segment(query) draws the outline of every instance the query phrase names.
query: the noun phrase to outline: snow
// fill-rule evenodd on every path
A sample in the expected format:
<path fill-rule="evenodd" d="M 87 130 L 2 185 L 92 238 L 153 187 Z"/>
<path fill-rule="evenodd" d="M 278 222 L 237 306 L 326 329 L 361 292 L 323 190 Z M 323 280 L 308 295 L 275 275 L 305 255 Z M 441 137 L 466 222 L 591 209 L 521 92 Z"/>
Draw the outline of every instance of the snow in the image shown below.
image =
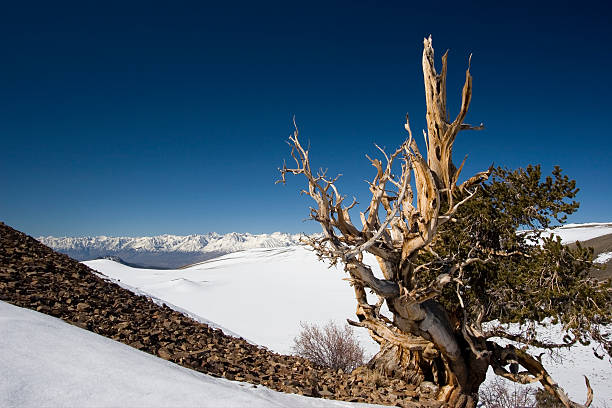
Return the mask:
<path fill-rule="evenodd" d="M 41 237 L 37 239 L 44 244 L 58 251 L 70 251 L 87 250 L 91 252 L 145 251 L 150 252 L 185 252 L 189 253 L 196 252 L 206 253 L 211 252 L 227 253 L 256 248 L 274 248 L 291 246 L 299 244 L 301 235 L 276 232 L 270 234 L 230 233 L 222 235 L 213 232 L 206 234 L 196 234 L 185 236 L 171 235 L 167 234 L 149 237 L 109 237 L 105 236 L 89 237 Z M 565 243 L 588 240 L 603 235 L 612 234 L 612 223 L 587 223 L 585 224 L 568 224 L 548 231 L 560 236 Z"/>
<path fill-rule="evenodd" d="M 123 344 L 68 324 L 58 319 L 0 301 L 0 406 L 8 408 L 17 407 L 56 407 L 61 406 L 84 407 L 188 407 L 293 407 L 316 408 L 375 406 L 313 398 L 277 392 L 261 386 L 215 378 L 177 365 Z"/>
<path fill-rule="evenodd" d="M 355 307 L 354 292 L 343 278 L 347 277 L 341 267 L 328 268 L 326 264 L 320 262 L 312 252 L 300 245 L 284 248 L 258 249 L 236 252 L 183 269 L 171 270 L 155 270 L 134 268 L 109 260 L 84 261 L 86 265 L 138 293 L 146 294 L 197 316 L 202 316 L 222 326 L 227 332 L 238 333 L 247 340 L 283 354 L 291 353 L 292 340 L 300 331 L 300 321 L 322 324 L 330 320 L 343 325 L 347 318 L 355 319 Z M 378 346 L 364 330 L 357 330 L 356 334 L 371 356 L 378 351 Z"/>
<path fill-rule="evenodd" d="M 192 371 L 46 316 L 0 303 L 0 406 L 193 406 L 356 406 L 348 403 L 328 401 L 278 393 L 265 388 L 214 378 Z M 158 303 L 163 303 L 200 321 L 222 328 L 225 332 L 282 353 L 290 353 L 293 339 L 300 331 L 299 322 L 324 323 L 330 320 L 343 324 L 347 318 L 355 319 L 354 294 L 341 267 L 329 268 L 307 249 L 285 241 L 280 248 L 257 248 L 236 252 L 182 269 L 160 270 L 134 268 L 109 260 L 98 260 L 83 262 L 107 278 L 138 294 L 145 294 Z M 577 345 L 552 358 L 545 353 L 543 361 L 551 374 L 575 401 L 583 402 L 585 398 L 584 374 L 588 376 L 595 393 L 595 406 L 612 405 L 612 388 L 609 384 L 612 368 L 609 359 L 599 360 L 594 357 L 590 346 Z M 567 243 L 612 233 L 612 224 L 567 225 L 554 231 Z M 224 236 L 210 234 L 220 248 L 238 248 L 241 242 L 254 242 L 250 234 L 231 234 Z M 142 239 L 135 244 L 147 248 L 180 248 L 182 241 L 164 236 L 155 240 Z M 370 355 L 379 349 L 364 329 L 355 332 Z M 557 326 L 540 329 L 540 335 L 558 340 Z M 202 236 L 188 236 L 189 249 L 205 244 Z M 111 238 L 118 246 L 132 238 Z M 381 274 L 373 259 L 368 259 L 376 274 Z"/>
<path fill-rule="evenodd" d="M 584 224 L 567 224 L 561 227 L 549 230 L 546 232 L 559 236 L 564 244 L 573 243 L 577 241 L 585 241 L 605 235 L 612 234 L 612 223 L 586 223 Z"/>
<path fill-rule="evenodd" d="M 226 254 L 244 250 L 259 248 L 278 248 L 299 245 L 301 235 L 276 232 L 271 234 L 233 233 L 223 235 L 213 233 L 182 236 L 168 234 L 150 237 L 109 237 L 105 236 L 91 237 L 39 237 L 38 240 L 57 251 L 61 252 L 81 261 L 103 258 L 116 257 L 118 261 L 135 266 L 168 269 L 173 269 L 190 265 Z M 565 244 L 579 240 L 587 240 L 601 235 L 612 234 L 612 223 L 593 223 L 589 224 L 570 224 L 544 233 L 560 235 Z M 530 231 L 520 231 L 519 233 L 530 233 Z"/>
<path fill-rule="evenodd" d="M 342 324 L 349 318 L 355 319 L 355 305 L 354 294 L 347 281 L 341 280 L 346 276 L 340 267 L 329 268 L 304 247 L 288 247 L 272 249 L 255 249 L 233 253 L 183 269 L 162 271 L 133 268 L 108 260 L 85 261 L 85 264 L 123 285 L 128 285 L 141 293 L 146 293 L 174 307 L 208 319 L 253 342 L 281 353 L 290 353 L 293 339 L 300 331 L 299 322 L 324 323 L 330 320 Z M 584 401 L 586 390 L 582 375 L 588 375 L 595 393 L 595 401 L 599 404 L 605 402 L 612 406 L 612 388 L 608 384 L 612 374 L 612 366 L 609 360 L 599 360 L 593 356 L 591 346 L 578 345 L 560 353 L 556 358 L 543 357 L 549 372 L 576 401 Z M 378 349 L 365 330 L 356 329 L 356 334 L 368 353 L 372 356 Z M 542 330 L 543 337 L 555 336 L 554 327 Z M 380 274 L 380 270 L 374 267 L 375 273 Z M 489 380 L 495 375 L 489 372 Z M 369 259 L 369 263 L 373 266 L 373 259 Z"/>
<path fill-rule="evenodd" d="M 612 405 L 612 388 L 609 383 L 612 376 L 612 363 L 609 358 L 599 359 L 594 356 L 593 351 L 594 344 L 590 346 L 584 346 L 579 344 L 569 349 L 562 349 L 551 353 L 547 350 L 529 346 L 529 352 L 535 356 L 541 356 L 543 365 L 574 401 L 581 403 L 585 403 L 587 390 L 583 376 L 587 375 L 594 392 L 594 400 L 593 407 L 603 407 Z M 562 343 L 562 336 L 561 325 L 546 324 L 537 326 L 538 339 L 552 343 Z M 485 384 L 490 382 L 496 377 L 490 367 Z M 503 345 L 511 343 L 518 347 L 521 345 L 503 339 L 495 339 L 499 344 Z M 508 326 L 511 333 L 520 333 L 518 325 L 514 324 Z M 504 380 L 512 390 L 515 384 L 507 380 Z M 529 386 L 538 387 L 539 383 Z M 601 354 L 603 350 L 598 350 Z"/>
<path fill-rule="evenodd" d="M 68 255 L 77 260 L 88 260 L 111 257 L 117 257 L 119 261 L 136 266 L 162 269 L 167 268 L 179 268 L 229 253 L 252 248 L 273 248 L 290 246 L 299 244 L 301 235 L 276 232 L 271 234 L 263 234 L 255 235 L 248 233 L 234 233 L 223 235 L 212 233 L 201 235 L 196 234 L 187 236 L 169 235 L 162 235 L 150 237 L 108 237 L 104 236 L 92 237 L 38 237 L 39 241 L 57 251 Z"/>
<path fill-rule="evenodd" d="M 604 264 L 611 260 L 612 258 L 612 252 L 603 252 L 605 253 L 600 253 L 594 260 L 595 263 Z"/>
<path fill-rule="evenodd" d="M 186 236 L 170 235 L 163 235 L 148 237 L 109 237 L 105 236 L 89 237 L 39 237 L 38 240 L 44 244 L 58 251 L 71 251 L 86 250 L 90 252 L 116 252 L 120 251 L 155 252 L 199 252 L 203 253 L 214 252 L 228 253 L 246 249 L 278 247 L 293 245 L 299 243 L 300 234 L 289 234 L 277 232 L 270 234 L 230 233 L 223 236 L 213 232 L 206 234 L 195 234 Z"/>

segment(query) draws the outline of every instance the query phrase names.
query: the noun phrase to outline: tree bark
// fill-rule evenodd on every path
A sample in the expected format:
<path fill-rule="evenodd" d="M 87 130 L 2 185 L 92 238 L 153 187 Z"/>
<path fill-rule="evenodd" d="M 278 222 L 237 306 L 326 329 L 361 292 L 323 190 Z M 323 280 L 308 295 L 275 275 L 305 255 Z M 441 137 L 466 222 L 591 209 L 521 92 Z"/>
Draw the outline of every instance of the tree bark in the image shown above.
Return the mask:
<path fill-rule="evenodd" d="M 466 371 L 466 375 L 462 384 L 458 383 L 456 374 L 452 372 L 448 364 L 446 364 L 442 356 L 427 356 L 427 351 L 416 351 L 394 344 L 387 343 L 381 346 L 381 350 L 368 362 L 368 368 L 381 373 L 390 378 L 396 378 L 418 386 L 422 395 L 430 397 L 445 403 L 447 407 L 458 408 L 475 408 L 478 401 L 478 389 L 485 379 L 487 366 L 476 360 L 475 356 L 466 356 L 469 363 Z"/>
<path fill-rule="evenodd" d="M 421 320 L 408 320 L 395 310 L 394 325 L 400 329 L 400 335 L 404 340 L 400 343 L 394 338 L 374 332 L 374 336 L 380 341 L 381 349 L 368 363 L 368 367 L 392 378 L 401 379 L 420 387 L 421 394 L 438 400 L 453 408 L 474 408 L 478 401 L 478 389 L 485 379 L 487 369 L 490 363 L 487 355 L 476 356 L 469 345 L 464 339 L 460 329 L 453 329 L 445 312 L 437 302 L 429 300 L 423 303 L 421 312 L 426 316 Z M 422 338 L 429 340 L 428 344 L 424 347 Z M 414 337 L 417 332 L 420 337 Z M 412 345 L 410 339 L 414 339 Z"/>

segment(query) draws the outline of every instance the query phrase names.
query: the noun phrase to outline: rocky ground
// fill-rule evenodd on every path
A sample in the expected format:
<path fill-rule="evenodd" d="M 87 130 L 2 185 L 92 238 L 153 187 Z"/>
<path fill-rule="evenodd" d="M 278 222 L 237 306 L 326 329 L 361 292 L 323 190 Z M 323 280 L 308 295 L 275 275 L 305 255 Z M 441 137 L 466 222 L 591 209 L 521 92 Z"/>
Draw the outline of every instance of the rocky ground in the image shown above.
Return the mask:
<path fill-rule="evenodd" d="M 28 236 L 0 222 L 0 300 L 57 317 L 72 324 L 189 368 L 215 376 L 262 385 L 280 391 L 316 397 L 408 407 L 439 407 L 438 403 L 429 400 L 424 392 L 417 391 L 414 386 L 397 380 L 390 380 L 361 367 L 349 374 L 320 367 L 305 359 L 277 354 L 237 338 L 227 336 L 219 330 L 211 328 L 165 306 L 160 306 L 143 296 L 139 296 L 97 276 L 94 271 L 65 255 L 57 253 Z"/>

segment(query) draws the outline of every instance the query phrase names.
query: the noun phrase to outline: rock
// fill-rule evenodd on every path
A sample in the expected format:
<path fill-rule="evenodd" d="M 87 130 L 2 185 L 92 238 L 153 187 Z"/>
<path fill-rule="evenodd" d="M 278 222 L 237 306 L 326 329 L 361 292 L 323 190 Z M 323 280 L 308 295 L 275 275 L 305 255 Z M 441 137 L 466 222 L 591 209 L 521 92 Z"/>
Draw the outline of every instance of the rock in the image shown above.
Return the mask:
<path fill-rule="evenodd" d="M 120 331 L 125 329 L 129 327 L 130 325 L 130 323 L 128 322 L 121 322 L 123 323 L 118 323 L 115 327 L 116 329 Z"/>
<path fill-rule="evenodd" d="M 163 348 L 163 347 L 159 349 L 157 353 L 159 357 L 160 357 L 166 360 L 170 360 L 171 356 L 170 352 L 165 348 Z"/>
<path fill-rule="evenodd" d="M 50 312 L 50 308 L 46 306 L 42 305 L 39 306 L 35 308 L 36 311 L 47 314 Z"/>
<path fill-rule="evenodd" d="M 78 303 L 76 307 L 79 312 L 85 311 L 89 309 L 90 309 L 90 305 L 87 303 Z"/>
<path fill-rule="evenodd" d="M 141 349 L 145 346 L 139 341 L 134 341 L 136 342 L 130 343 L 130 346 L 135 348 L 137 349 Z"/>

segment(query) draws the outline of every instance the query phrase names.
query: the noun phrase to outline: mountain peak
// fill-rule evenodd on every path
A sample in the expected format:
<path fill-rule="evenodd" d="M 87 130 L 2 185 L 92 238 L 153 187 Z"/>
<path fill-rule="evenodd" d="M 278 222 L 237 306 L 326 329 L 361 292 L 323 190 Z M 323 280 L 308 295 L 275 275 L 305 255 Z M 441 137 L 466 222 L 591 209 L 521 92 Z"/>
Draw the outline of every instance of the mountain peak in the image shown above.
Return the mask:
<path fill-rule="evenodd" d="M 193 234 L 184 236 L 167 234 L 148 237 L 110 237 L 106 236 L 86 237 L 54 237 L 50 236 L 36 238 L 42 243 L 59 252 L 64 253 L 78 260 L 89 260 L 103 257 L 114 256 L 132 264 L 158 267 L 173 268 L 209 259 L 229 253 L 248 249 L 282 247 L 300 245 L 300 234 L 275 233 L 271 234 L 255 234 L 234 232 L 223 235 L 213 232 L 206 234 Z"/>

